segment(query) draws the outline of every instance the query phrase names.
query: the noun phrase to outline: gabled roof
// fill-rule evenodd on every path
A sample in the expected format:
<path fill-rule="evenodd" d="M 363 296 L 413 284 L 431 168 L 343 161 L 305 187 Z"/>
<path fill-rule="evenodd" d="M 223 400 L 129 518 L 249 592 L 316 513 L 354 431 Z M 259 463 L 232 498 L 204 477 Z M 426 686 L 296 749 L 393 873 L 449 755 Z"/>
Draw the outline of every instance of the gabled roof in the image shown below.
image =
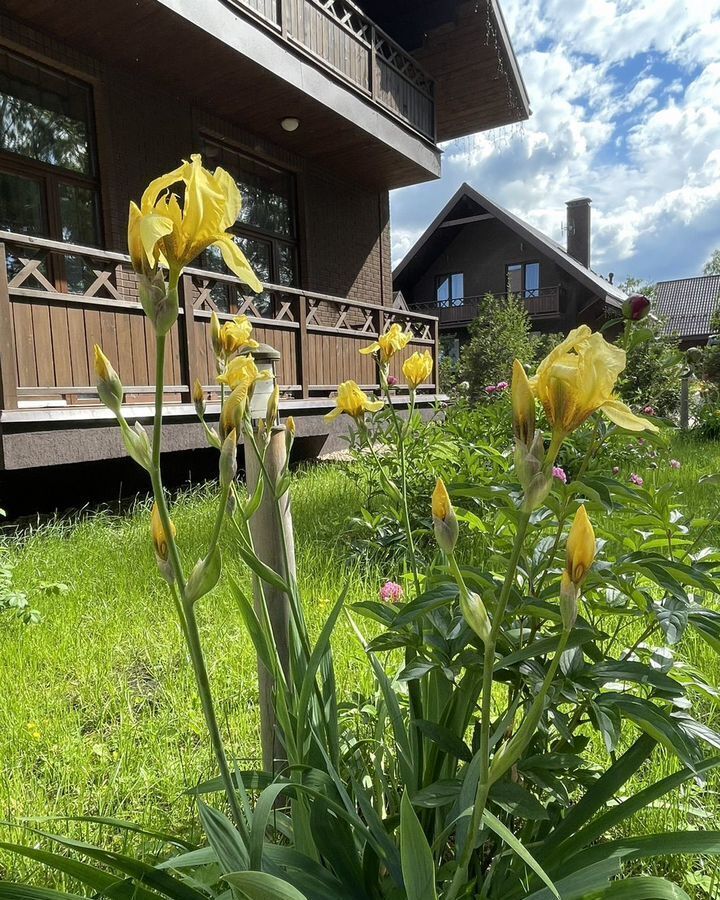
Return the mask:
<path fill-rule="evenodd" d="M 409 284 L 414 283 L 430 264 L 450 243 L 457 235 L 458 229 L 463 227 L 463 219 L 471 219 L 481 215 L 497 219 L 554 262 L 592 292 L 614 306 L 618 305 L 626 299 L 626 294 L 616 286 L 576 260 L 559 244 L 517 216 L 480 193 L 467 183 L 463 183 L 393 272 L 393 282 L 395 290 L 402 290 Z M 451 226 L 443 225 L 446 220 L 459 222 Z"/>
<path fill-rule="evenodd" d="M 720 275 L 709 275 L 659 282 L 656 289 L 655 308 L 657 314 L 667 320 L 667 332 L 679 334 L 682 338 L 707 337 L 710 333 L 712 315 L 720 305 Z"/>

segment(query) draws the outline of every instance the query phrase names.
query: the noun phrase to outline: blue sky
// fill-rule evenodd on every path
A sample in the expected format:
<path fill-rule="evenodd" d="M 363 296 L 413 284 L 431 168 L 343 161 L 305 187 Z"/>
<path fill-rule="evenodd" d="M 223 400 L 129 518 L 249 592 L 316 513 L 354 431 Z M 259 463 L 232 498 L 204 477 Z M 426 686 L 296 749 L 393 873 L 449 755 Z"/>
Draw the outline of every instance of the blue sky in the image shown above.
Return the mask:
<path fill-rule="evenodd" d="M 614 272 L 617 282 L 630 275 L 652 281 L 698 274 L 714 249 L 720 247 L 720 0 L 500 0 L 530 98 L 533 116 L 523 125 L 464 138 L 444 145 L 443 174 L 440 181 L 392 192 L 393 262 L 397 263 L 460 184 L 467 181 L 561 243 L 566 201 L 582 195 L 593 198 L 593 268 L 602 273 Z"/>

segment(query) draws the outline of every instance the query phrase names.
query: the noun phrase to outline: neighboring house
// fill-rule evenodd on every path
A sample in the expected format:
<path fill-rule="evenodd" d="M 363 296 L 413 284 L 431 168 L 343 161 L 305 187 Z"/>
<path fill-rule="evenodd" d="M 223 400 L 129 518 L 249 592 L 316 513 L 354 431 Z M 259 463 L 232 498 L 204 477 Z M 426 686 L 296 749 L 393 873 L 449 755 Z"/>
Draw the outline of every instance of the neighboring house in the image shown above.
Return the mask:
<path fill-rule="evenodd" d="M 283 412 L 298 415 L 298 435 L 328 431 L 322 417 L 339 382 L 352 377 L 370 390 L 378 386 L 373 360 L 356 352 L 395 320 L 416 335 L 404 353 L 437 347 L 437 319 L 393 305 L 388 190 L 440 177 L 439 142 L 528 118 L 528 101 L 497 0 L 207 0 L 76 0 L 72 3 L 0 0 L 0 246 L 7 264 L 0 260 L 0 469 L 122 456 L 118 431 L 93 388 L 92 346 L 97 340 L 118 368 L 132 419 L 149 420 L 154 366 L 152 337 L 138 302 L 136 282 L 125 254 L 128 201 L 139 198 L 148 181 L 199 151 L 210 168 L 220 164 L 235 175 L 245 200 L 242 214 L 232 230 L 267 289 L 260 297 L 249 295 L 209 252 L 182 282 L 181 313 L 167 364 L 166 447 L 172 451 L 202 446 L 204 437 L 194 418 L 190 394 L 195 377 L 211 392 L 216 378 L 208 342 L 211 310 L 225 317 L 244 311 L 253 318 L 257 337 L 281 351 L 278 374 L 284 396 Z M 429 401 L 434 396 L 435 380 L 424 387 Z"/>
<path fill-rule="evenodd" d="M 666 319 L 666 332 L 679 335 L 683 347 L 706 344 L 713 331 L 712 324 L 713 314 L 720 311 L 720 275 L 707 275 L 661 282 L 657 283 L 654 304 L 654 310 L 658 317 Z"/>
<path fill-rule="evenodd" d="M 448 352 L 455 354 L 468 335 L 468 325 L 476 316 L 486 294 L 505 295 L 510 292 L 524 297 L 535 329 L 546 332 L 566 332 L 580 323 L 597 324 L 609 313 L 616 314 L 626 295 L 609 281 L 590 269 L 591 229 L 591 200 L 584 198 L 567 202 L 567 249 L 562 246 L 467 184 L 463 184 L 442 210 L 393 272 L 393 286 L 402 296 L 408 309 L 438 315 L 443 342 Z"/>

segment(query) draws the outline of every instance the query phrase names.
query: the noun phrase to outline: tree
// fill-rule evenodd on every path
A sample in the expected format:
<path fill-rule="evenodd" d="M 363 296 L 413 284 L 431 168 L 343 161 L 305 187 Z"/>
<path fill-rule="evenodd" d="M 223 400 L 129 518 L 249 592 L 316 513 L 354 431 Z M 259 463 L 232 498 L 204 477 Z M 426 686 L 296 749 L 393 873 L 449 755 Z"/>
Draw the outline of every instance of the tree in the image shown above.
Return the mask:
<path fill-rule="evenodd" d="M 459 364 L 460 380 L 468 381 L 472 398 L 481 396 L 486 385 L 510 380 L 513 360 L 518 357 L 523 363 L 533 363 L 538 352 L 539 338 L 533 334 L 530 318 L 523 299 L 516 295 L 501 298 L 486 293 L 477 316 L 470 326 L 470 341 L 462 350 Z"/>
<path fill-rule="evenodd" d="M 656 292 L 656 284 L 633 276 L 630 276 L 616 286 L 623 291 L 629 296 L 635 294 L 640 294 L 654 300 Z"/>
<path fill-rule="evenodd" d="M 720 249 L 716 249 L 711 255 L 703 268 L 703 275 L 720 275 Z"/>

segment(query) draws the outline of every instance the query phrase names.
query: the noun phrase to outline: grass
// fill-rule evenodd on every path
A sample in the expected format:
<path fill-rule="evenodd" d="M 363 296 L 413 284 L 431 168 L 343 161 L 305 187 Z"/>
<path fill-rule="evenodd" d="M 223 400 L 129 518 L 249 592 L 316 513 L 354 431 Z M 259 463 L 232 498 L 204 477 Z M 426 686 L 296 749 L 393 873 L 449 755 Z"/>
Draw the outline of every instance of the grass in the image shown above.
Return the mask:
<path fill-rule="evenodd" d="M 11 820 L 40 815 L 121 817 L 180 834 L 188 834 L 193 822 L 192 800 L 183 792 L 214 772 L 196 692 L 168 594 L 157 574 L 148 534 L 148 505 L 140 504 L 123 517 L 100 513 L 70 522 L 55 521 L 24 533 L 12 542 L 17 588 L 27 590 L 44 617 L 40 625 L 27 628 L 0 618 L 0 760 L 0 818 Z M 299 573 L 311 629 L 317 633 L 342 583 L 349 582 L 349 602 L 375 597 L 382 580 L 398 575 L 355 560 L 348 547 L 347 522 L 363 501 L 360 488 L 347 468 L 335 465 L 308 469 L 294 481 L 293 498 Z M 201 602 L 200 618 L 213 687 L 230 751 L 244 768 L 258 764 L 259 745 L 255 655 L 225 586 Z M 678 472 L 661 463 L 655 478 L 671 477 L 684 492 L 686 505 L 695 515 L 715 512 L 718 490 L 696 485 L 700 475 L 720 471 L 720 447 L 678 437 L 671 453 L 684 464 Z M 712 828 L 720 826 L 720 800 L 712 783 L 703 794 L 645 812 L 639 824 L 649 831 L 678 827 Z M 216 510 L 213 490 L 200 489 L 179 497 L 172 512 L 187 561 L 199 557 Z M 339 684 L 346 693 L 370 689 L 372 682 L 364 654 L 342 619 L 334 639 Z M 716 896 L 713 866 L 684 873 L 687 889 L 703 900 Z M 691 638 L 682 651 L 706 671 L 718 672 L 718 661 L 707 646 Z M 29 876 L 25 863 L 9 856 L 0 858 L 0 876 L 13 880 Z M 249 576 L 226 545 L 224 560 L 229 572 L 249 591 Z M 655 753 L 653 778 L 675 771 L 675 760 L 663 753 Z M 61 824 L 55 830 L 96 838 L 96 826 Z M 60 581 L 69 589 L 63 594 L 33 594 L 34 587 Z M 707 704 L 708 724 L 718 727 L 716 710 Z"/>

